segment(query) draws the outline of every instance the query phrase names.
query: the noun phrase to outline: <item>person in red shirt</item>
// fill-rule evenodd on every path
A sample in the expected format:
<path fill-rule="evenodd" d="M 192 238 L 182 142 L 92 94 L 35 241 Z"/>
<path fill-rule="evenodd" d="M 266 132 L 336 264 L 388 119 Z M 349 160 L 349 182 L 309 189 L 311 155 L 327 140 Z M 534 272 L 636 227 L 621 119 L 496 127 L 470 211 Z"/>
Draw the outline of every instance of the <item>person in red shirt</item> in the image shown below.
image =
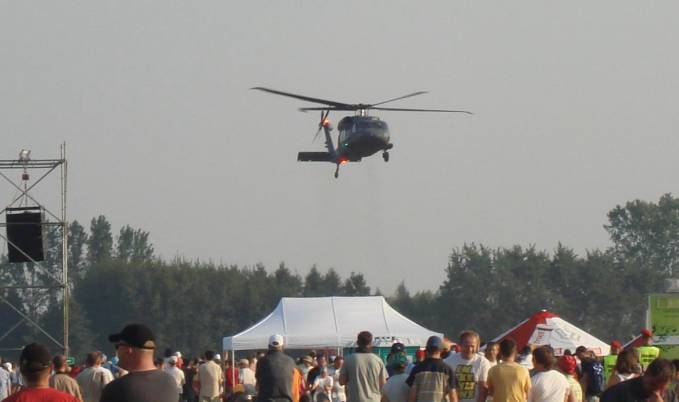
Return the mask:
<path fill-rule="evenodd" d="M 4 402 L 79 402 L 77 398 L 71 395 L 49 387 L 49 379 L 51 371 L 51 362 L 52 358 L 49 352 L 43 345 L 36 343 L 31 343 L 23 348 L 20 356 L 19 367 L 25 383 L 25 387 L 2 401 Z"/>
<path fill-rule="evenodd" d="M 234 385 L 239 383 L 239 372 L 238 368 L 233 366 L 231 360 L 227 359 L 225 362 L 225 368 L 224 373 L 226 388 L 227 393 L 233 393 Z"/>

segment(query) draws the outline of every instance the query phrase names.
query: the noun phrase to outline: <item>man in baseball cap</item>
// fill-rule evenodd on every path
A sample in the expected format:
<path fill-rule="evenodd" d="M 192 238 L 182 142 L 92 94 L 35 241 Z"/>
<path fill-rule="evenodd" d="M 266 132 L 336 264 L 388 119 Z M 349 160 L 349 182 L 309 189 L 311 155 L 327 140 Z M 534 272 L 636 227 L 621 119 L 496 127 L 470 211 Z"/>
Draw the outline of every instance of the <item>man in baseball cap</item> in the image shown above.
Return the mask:
<path fill-rule="evenodd" d="M 427 356 L 424 361 L 413 368 L 406 382 L 410 389 L 409 401 L 442 401 L 447 395 L 449 401 L 458 401 L 456 389 L 457 381 L 454 373 L 451 367 L 444 363 L 440 356 L 443 345 L 443 340 L 438 336 L 433 335 L 427 340 L 425 349 L 426 349 Z M 432 381 L 433 377 L 437 381 Z"/>
<path fill-rule="evenodd" d="M 109 335 L 108 340 L 114 343 L 120 366 L 128 371 L 128 374 L 108 384 L 103 390 L 100 402 L 142 402 L 151 400 L 159 402 L 174 402 L 178 401 L 177 386 L 174 378 L 162 370 L 157 370 L 154 364 L 155 337 L 151 329 L 142 324 L 131 324 L 124 327 L 121 332 Z"/>
<path fill-rule="evenodd" d="M 284 339 L 282 335 L 278 334 L 273 334 L 269 339 L 269 344 L 268 342 L 270 349 L 271 347 L 278 348 L 282 348 L 284 345 Z"/>
<path fill-rule="evenodd" d="M 288 401 L 293 400 L 292 395 L 293 371 L 295 367 L 294 360 L 283 352 L 283 346 L 285 342 L 284 337 L 279 334 L 272 334 L 269 339 L 269 349 L 267 354 L 258 362 L 255 375 L 259 391 L 257 397 L 257 401 Z"/>
<path fill-rule="evenodd" d="M 36 343 L 32 343 L 25 346 L 21 351 L 19 364 L 20 370 L 25 382 L 25 387 L 2 401 L 4 402 L 31 401 L 54 402 L 79 402 L 77 398 L 64 392 L 49 387 L 49 381 L 51 369 L 51 356 L 48 350 L 43 345 Z"/>

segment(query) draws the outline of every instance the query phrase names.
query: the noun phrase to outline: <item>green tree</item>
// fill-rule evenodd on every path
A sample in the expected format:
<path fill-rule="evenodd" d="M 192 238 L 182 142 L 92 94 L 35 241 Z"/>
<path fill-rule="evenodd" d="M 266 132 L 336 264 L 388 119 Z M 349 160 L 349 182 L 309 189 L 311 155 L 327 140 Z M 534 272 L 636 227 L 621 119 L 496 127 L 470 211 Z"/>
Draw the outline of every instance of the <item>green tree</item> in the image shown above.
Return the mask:
<path fill-rule="evenodd" d="M 367 284 L 364 277 L 362 273 L 356 273 L 352 271 L 349 277 L 345 280 L 342 291 L 344 295 L 349 296 L 370 296 L 370 288 Z"/>
<path fill-rule="evenodd" d="M 111 225 L 103 215 L 101 215 L 91 220 L 90 229 L 90 233 L 86 242 L 88 250 L 87 255 L 88 264 L 93 265 L 108 260 L 112 257 L 113 240 L 111 232 Z"/>
<path fill-rule="evenodd" d="M 115 258 L 124 262 L 135 262 L 144 263 L 152 260 L 154 252 L 153 245 L 149 243 L 149 233 L 140 229 L 133 229 L 130 225 L 126 225 L 121 228 L 118 237 L 117 235 L 116 251 Z"/>
<path fill-rule="evenodd" d="M 607 213 L 609 224 L 604 226 L 613 241 L 615 251 L 622 257 L 629 260 L 633 260 L 644 266 L 651 267 L 664 272 L 669 276 L 678 276 L 677 270 L 679 259 L 679 198 L 675 198 L 670 194 L 664 194 L 657 203 L 635 200 L 626 203 L 624 207 L 619 205 Z"/>
<path fill-rule="evenodd" d="M 285 263 L 281 262 L 278 268 L 274 273 L 274 278 L 276 290 L 277 298 L 284 297 L 298 297 L 302 295 L 303 286 L 301 278 L 297 274 L 293 274 L 286 266 Z"/>
<path fill-rule="evenodd" d="M 324 292 L 322 287 L 323 283 L 322 278 L 316 266 L 317 265 L 313 265 L 308 273 L 305 277 L 303 292 L 303 296 L 308 297 L 317 297 L 322 296 Z"/>
<path fill-rule="evenodd" d="M 328 296 L 338 296 L 342 295 L 342 280 L 339 274 L 335 270 L 334 268 L 330 268 L 322 278 L 321 283 L 321 287 L 322 293 Z"/>
<path fill-rule="evenodd" d="M 79 279 L 82 275 L 85 268 L 84 250 L 88 237 L 83 226 L 77 221 L 73 221 L 69 226 L 68 247 L 68 254 L 69 276 L 72 284 L 75 281 L 71 278 Z"/>

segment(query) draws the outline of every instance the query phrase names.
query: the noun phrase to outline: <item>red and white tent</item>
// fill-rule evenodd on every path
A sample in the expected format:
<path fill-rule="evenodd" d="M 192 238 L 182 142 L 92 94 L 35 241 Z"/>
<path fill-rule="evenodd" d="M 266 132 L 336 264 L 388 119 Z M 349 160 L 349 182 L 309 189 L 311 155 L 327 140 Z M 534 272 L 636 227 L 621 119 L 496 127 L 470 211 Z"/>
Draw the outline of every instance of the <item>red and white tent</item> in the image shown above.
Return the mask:
<path fill-rule="evenodd" d="M 549 345 L 553 347 L 556 355 L 560 356 L 568 349 L 573 353 L 578 346 L 584 346 L 592 350 L 599 356 L 608 355 L 610 349 L 609 345 L 559 317 L 556 314 L 543 310 L 528 318 L 509 330 L 492 340 L 496 342 L 509 338 L 515 341 L 519 350 L 529 344 L 538 345 Z"/>

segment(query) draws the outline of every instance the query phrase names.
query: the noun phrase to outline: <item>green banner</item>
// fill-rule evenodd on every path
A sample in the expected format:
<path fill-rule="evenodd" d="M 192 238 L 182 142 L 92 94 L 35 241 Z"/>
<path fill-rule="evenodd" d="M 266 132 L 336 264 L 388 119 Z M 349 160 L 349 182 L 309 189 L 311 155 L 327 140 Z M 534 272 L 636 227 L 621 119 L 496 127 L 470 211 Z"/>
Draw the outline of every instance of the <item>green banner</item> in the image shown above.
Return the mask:
<path fill-rule="evenodd" d="M 649 296 L 649 320 L 653 334 L 657 337 L 668 337 L 679 336 L 679 293 L 674 294 L 655 294 Z"/>

